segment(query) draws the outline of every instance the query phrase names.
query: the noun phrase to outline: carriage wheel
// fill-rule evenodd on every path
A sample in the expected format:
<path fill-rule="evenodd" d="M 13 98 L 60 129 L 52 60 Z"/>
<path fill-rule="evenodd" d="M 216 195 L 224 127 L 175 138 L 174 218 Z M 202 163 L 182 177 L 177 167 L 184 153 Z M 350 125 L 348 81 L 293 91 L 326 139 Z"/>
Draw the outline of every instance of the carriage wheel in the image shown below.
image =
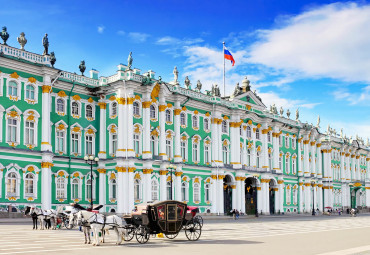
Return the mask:
<path fill-rule="evenodd" d="M 173 239 L 177 237 L 178 233 L 174 233 L 176 234 L 165 234 L 165 236 L 169 239 Z"/>
<path fill-rule="evenodd" d="M 133 228 L 129 227 L 131 228 L 126 229 L 126 234 L 124 236 L 124 241 L 131 241 L 133 238 L 135 234 L 135 228 Z"/>
<path fill-rule="evenodd" d="M 185 234 L 188 239 L 188 240 L 192 241 L 196 241 L 200 238 L 201 234 L 201 228 L 202 228 L 199 222 L 189 221 L 188 221 L 185 227 Z"/>
<path fill-rule="evenodd" d="M 203 218 L 200 216 L 198 215 L 194 217 L 194 222 L 200 222 L 198 223 L 202 226 L 200 227 L 203 227 Z"/>
<path fill-rule="evenodd" d="M 141 226 L 137 228 L 135 232 L 136 232 L 136 238 L 139 243 L 143 244 L 147 242 L 148 242 L 150 235 L 147 229 L 148 228 L 146 228 L 142 226 Z"/>

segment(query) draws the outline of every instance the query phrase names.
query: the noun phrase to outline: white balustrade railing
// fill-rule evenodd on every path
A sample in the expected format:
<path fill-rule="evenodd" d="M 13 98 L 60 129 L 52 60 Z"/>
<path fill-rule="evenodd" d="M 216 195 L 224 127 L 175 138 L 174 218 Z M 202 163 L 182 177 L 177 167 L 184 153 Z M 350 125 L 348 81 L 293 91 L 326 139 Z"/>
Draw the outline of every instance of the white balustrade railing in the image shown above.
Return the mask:
<path fill-rule="evenodd" d="M 50 57 L 47 55 L 41 55 L 22 50 L 9 46 L 1 44 L 0 45 L 0 53 L 17 58 L 22 59 L 35 63 L 51 66 L 50 61 Z"/>
<path fill-rule="evenodd" d="M 64 79 L 77 82 L 86 84 L 92 86 L 99 86 L 99 80 L 94 79 L 84 76 L 72 73 L 67 72 L 63 72 L 60 78 L 64 78 Z"/>

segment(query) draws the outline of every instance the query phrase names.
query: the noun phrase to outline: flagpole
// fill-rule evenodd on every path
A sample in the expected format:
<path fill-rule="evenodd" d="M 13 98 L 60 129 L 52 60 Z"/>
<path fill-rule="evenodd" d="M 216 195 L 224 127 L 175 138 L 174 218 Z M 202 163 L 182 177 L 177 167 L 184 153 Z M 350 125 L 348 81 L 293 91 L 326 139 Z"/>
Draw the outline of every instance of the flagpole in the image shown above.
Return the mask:
<path fill-rule="evenodd" d="M 225 88 L 225 58 L 224 53 L 225 55 L 224 51 L 225 53 L 225 42 L 223 42 L 223 81 L 224 93 L 224 97 L 226 97 Z"/>

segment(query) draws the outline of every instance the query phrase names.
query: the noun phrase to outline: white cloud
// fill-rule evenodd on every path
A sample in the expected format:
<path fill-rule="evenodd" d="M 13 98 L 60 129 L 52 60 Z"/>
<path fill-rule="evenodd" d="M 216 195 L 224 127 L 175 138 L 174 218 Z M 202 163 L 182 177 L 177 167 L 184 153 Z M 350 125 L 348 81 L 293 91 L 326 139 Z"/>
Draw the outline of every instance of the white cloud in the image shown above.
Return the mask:
<path fill-rule="evenodd" d="M 332 93 L 332 94 L 336 100 L 341 101 L 341 100 L 345 100 L 351 104 L 349 105 L 360 105 L 358 104 L 370 105 L 370 85 L 368 85 L 361 89 L 361 92 L 358 93 L 354 92 L 348 92 L 348 89 L 342 88 L 343 89 L 338 89 Z"/>
<path fill-rule="evenodd" d="M 98 26 L 97 29 L 98 33 L 102 34 L 104 32 L 105 28 L 104 26 Z"/>
<path fill-rule="evenodd" d="M 368 122 L 361 122 L 355 123 L 338 121 L 335 121 L 331 122 L 325 122 L 326 126 L 322 125 L 321 132 L 325 132 L 326 128 L 329 123 L 331 127 L 337 130 L 337 133 L 340 133 L 340 129 L 344 128 L 343 129 L 343 133 L 348 137 L 351 137 L 351 135 L 354 140 L 356 136 L 357 135 L 362 138 L 366 141 L 367 138 L 370 137 L 370 123 Z"/>
<path fill-rule="evenodd" d="M 149 34 L 137 32 L 131 32 L 127 35 L 135 42 L 141 43 L 146 41 L 150 36 Z"/>
<path fill-rule="evenodd" d="M 353 3 L 336 3 L 310 10 L 296 16 L 281 18 L 277 28 L 268 30 L 262 30 L 258 31 L 259 41 L 253 44 L 250 48 L 250 61 L 280 70 L 286 73 L 293 73 L 301 75 L 301 77 L 326 77 L 348 81 L 363 81 L 370 82 L 370 33 L 367 33 L 370 23 L 370 5 L 360 5 Z"/>
<path fill-rule="evenodd" d="M 165 37 L 158 38 L 156 42 L 157 45 L 167 46 L 167 48 L 161 51 L 163 52 L 171 55 L 174 57 L 178 57 L 183 56 L 183 52 L 184 52 L 187 46 L 196 45 L 200 44 L 201 43 L 205 41 L 201 38 L 185 38 L 181 39 L 170 36 L 163 36 Z"/>
<path fill-rule="evenodd" d="M 122 36 L 123 35 L 127 34 L 124 32 L 126 31 L 120 30 L 116 32 L 118 33 L 117 34 Z"/>

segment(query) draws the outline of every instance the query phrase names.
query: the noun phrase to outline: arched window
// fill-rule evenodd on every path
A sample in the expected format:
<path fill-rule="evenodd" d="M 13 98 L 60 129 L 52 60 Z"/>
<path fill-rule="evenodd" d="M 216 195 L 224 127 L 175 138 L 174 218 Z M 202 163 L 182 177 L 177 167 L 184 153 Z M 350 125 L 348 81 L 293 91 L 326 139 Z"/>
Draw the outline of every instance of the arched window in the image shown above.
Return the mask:
<path fill-rule="evenodd" d="M 250 166 L 251 164 L 251 152 L 249 148 L 247 151 L 247 166 Z"/>
<path fill-rule="evenodd" d="M 256 130 L 256 139 L 259 140 L 260 140 L 260 131 L 258 127 Z"/>
<path fill-rule="evenodd" d="M 285 136 L 285 147 L 288 148 L 289 146 L 289 137 L 287 136 Z"/>
<path fill-rule="evenodd" d="M 198 183 L 194 183 L 193 188 L 193 201 L 196 202 L 200 202 L 200 185 Z"/>
<path fill-rule="evenodd" d="M 198 154 L 199 150 L 199 144 L 195 142 L 193 142 L 193 151 L 192 149 L 193 162 L 199 162 L 199 158 Z"/>
<path fill-rule="evenodd" d="M 206 183 L 204 187 L 205 191 L 205 200 L 206 202 L 210 201 L 210 185 L 208 182 L 207 185 Z"/>
<path fill-rule="evenodd" d="M 86 135 L 85 138 L 85 145 L 86 153 L 87 155 L 91 155 L 95 154 L 93 152 L 93 136 L 91 135 Z"/>
<path fill-rule="evenodd" d="M 80 198 L 79 189 L 79 180 L 77 179 L 73 179 L 72 182 L 72 196 L 71 194 L 72 199 L 76 199 Z"/>
<path fill-rule="evenodd" d="M 92 105 L 87 105 L 86 108 L 86 118 L 93 118 L 93 110 Z"/>
<path fill-rule="evenodd" d="M 18 121 L 17 119 L 9 118 L 8 121 L 8 131 L 7 142 L 17 142 L 18 138 Z"/>
<path fill-rule="evenodd" d="M 222 122 L 222 131 L 223 133 L 227 133 L 227 123 L 224 119 Z"/>
<path fill-rule="evenodd" d="M 26 121 L 25 124 L 25 144 L 30 145 L 34 145 L 35 143 L 35 123 L 30 121 Z"/>
<path fill-rule="evenodd" d="M 30 85 L 27 85 L 26 88 L 26 99 L 35 100 L 35 90 L 34 86 Z"/>
<path fill-rule="evenodd" d="M 296 158 L 292 158 L 292 174 L 295 175 L 296 173 Z"/>
<path fill-rule="evenodd" d="M 138 102 L 136 101 L 134 102 L 133 103 L 133 112 L 134 116 L 140 116 L 140 107 Z"/>
<path fill-rule="evenodd" d="M 32 173 L 28 173 L 25 177 L 25 196 L 33 196 L 34 194 L 34 175 Z"/>
<path fill-rule="evenodd" d="M 113 102 L 111 106 L 111 110 L 112 110 L 111 116 L 116 116 L 117 114 L 117 102 Z"/>
<path fill-rule="evenodd" d="M 64 199 L 66 198 L 65 187 L 65 178 L 61 177 L 58 177 L 56 181 L 56 199 Z M 73 195 L 73 180 L 72 183 L 72 199 L 74 198 Z"/>
<path fill-rule="evenodd" d="M 195 114 L 192 118 L 192 127 L 194 128 L 198 128 L 198 118 Z"/>
<path fill-rule="evenodd" d="M 256 155 L 256 165 L 259 169 L 261 167 L 260 164 L 261 164 L 260 155 L 261 153 L 258 151 Z"/>
<path fill-rule="evenodd" d="M 158 182 L 154 179 L 152 179 L 151 184 L 151 200 L 154 201 L 158 200 L 159 199 L 158 192 Z"/>
<path fill-rule="evenodd" d="M 72 140 L 72 148 L 71 152 L 73 153 L 77 153 L 78 154 L 80 152 L 79 147 L 80 149 L 79 144 L 79 134 L 77 133 L 73 133 L 71 134 Z"/>
<path fill-rule="evenodd" d="M 140 184 L 141 184 L 139 179 L 135 179 L 134 184 L 134 200 L 136 201 L 141 200 L 141 189 Z"/>
<path fill-rule="evenodd" d="M 151 105 L 150 108 L 150 118 L 152 119 L 156 119 L 156 109 L 154 105 Z"/>
<path fill-rule="evenodd" d="M 182 182 L 181 187 L 181 197 L 182 201 L 188 201 L 188 184 L 186 182 Z"/>
<path fill-rule="evenodd" d="M 89 200 L 91 199 L 91 192 L 92 194 L 91 190 L 91 186 L 92 184 L 91 179 L 88 179 L 86 182 L 86 199 Z"/>
<path fill-rule="evenodd" d="M 112 188 L 111 193 L 111 199 L 116 199 L 117 197 L 117 184 L 116 179 L 112 179 L 111 182 L 111 187 L 112 185 L 111 190 Z"/>
<path fill-rule="evenodd" d="M 79 106 L 77 102 L 72 102 L 72 114 L 75 115 L 79 115 Z"/>
<path fill-rule="evenodd" d="M 18 96 L 18 87 L 16 82 L 14 81 L 10 81 L 8 85 L 8 95 L 10 96 L 14 96 L 12 97 Z"/>
<path fill-rule="evenodd" d="M 285 158 L 285 168 L 286 174 L 290 174 L 289 159 L 289 155 L 286 155 Z"/>
<path fill-rule="evenodd" d="M 62 113 L 63 113 L 65 112 L 64 108 L 65 110 L 64 104 L 64 100 L 60 98 L 58 98 L 57 101 L 57 112 Z"/>
<path fill-rule="evenodd" d="M 167 200 L 172 200 L 171 196 L 172 196 L 171 186 L 171 182 L 169 180 L 166 185 L 167 196 Z"/>
<path fill-rule="evenodd" d="M 12 172 L 11 171 L 8 175 L 7 186 L 7 195 L 10 196 L 17 196 L 17 189 L 18 181 L 16 173 Z"/>
<path fill-rule="evenodd" d="M 250 138 L 251 136 L 251 127 L 249 126 L 248 125 L 246 130 L 247 132 L 247 137 Z"/>
<path fill-rule="evenodd" d="M 209 130 L 209 120 L 210 119 L 206 118 L 204 120 L 204 130 Z"/>
<path fill-rule="evenodd" d="M 180 115 L 180 122 L 181 126 L 186 126 L 186 115 L 183 111 Z"/>
<path fill-rule="evenodd" d="M 224 145 L 222 150 L 223 152 L 223 160 L 224 164 L 229 164 L 229 152 L 227 144 L 225 147 Z"/>
<path fill-rule="evenodd" d="M 166 109 L 165 114 L 165 118 L 166 122 L 172 122 L 171 115 L 171 110 L 170 109 Z"/>

